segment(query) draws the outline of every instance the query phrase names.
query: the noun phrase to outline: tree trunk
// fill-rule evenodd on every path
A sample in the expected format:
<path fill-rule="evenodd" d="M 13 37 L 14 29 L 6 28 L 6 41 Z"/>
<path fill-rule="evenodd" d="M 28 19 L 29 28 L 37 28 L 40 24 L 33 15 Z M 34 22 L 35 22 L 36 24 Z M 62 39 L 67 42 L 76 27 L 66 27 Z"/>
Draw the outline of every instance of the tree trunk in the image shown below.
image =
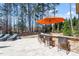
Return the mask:
<path fill-rule="evenodd" d="M 29 32 L 31 32 L 31 7 L 29 3 L 28 4 L 28 16 L 29 28 Z"/>
<path fill-rule="evenodd" d="M 55 26 L 54 28 L 55 24 L 53 25 L 52 23 L 52 32 L 54 32 Z M 55 16 L 55 10 L 56 12 L 55 3 L 54 5 L 54 18 Z"/>
<path fill-rule="evenodd" d="M 8 8 L 9 6 L 8 10 L 9 8 L 9 17 L 8 15 L 9 21 L 9 31 L 10 35 L 12 31 L 12 25 L 11 27 L 12 23 L 11 25 L 12 20 L 11 22 L 12 18 L 11 20 L 11 13 L 12 7 L 11 9 L 12 5 L 13 4 L 9 4 Z"/>
<path fill-rule="evenodd" d="M 6 32 L 4 33 L 8 33 L 8 5 L 9 4 L 5 3 L 5 10 L 4 10 L 6 14 L 5 16 L 6 18 L 5 17 L 6 21 L 6 31 L 5 29 Z"/>
<path fill-rule="evenodd" d="M 72 18 L 71 6 L 71 3 L 70 6 L 70 20 L 71 24 L 70 22 L 72 33 L 73 36 L 73 29 Z"/>
<path fill-rule="evenodd" d="M 79 12 L 78 14 L 78 31 L 79 29 Z"/>

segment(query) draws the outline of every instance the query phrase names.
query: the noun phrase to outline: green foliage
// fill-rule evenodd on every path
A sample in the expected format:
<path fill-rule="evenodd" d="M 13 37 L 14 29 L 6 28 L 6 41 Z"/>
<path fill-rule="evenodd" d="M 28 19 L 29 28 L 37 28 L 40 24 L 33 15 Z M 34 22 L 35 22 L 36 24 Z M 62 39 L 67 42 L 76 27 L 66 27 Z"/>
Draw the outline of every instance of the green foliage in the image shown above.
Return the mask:
<path fill-rule="evenodd" d="M 65 23 L 59 23 L 59 32 L 63 32 L 64 24 Z"/>
<path fill-rule="evenodd" d="M 66 19 L 68 20 L 65 20 L 64 24 L 63 33 L 64 35 L 71 36 L 72 35 L 71 26 L 70 28 L 71 24 L 70 26 L 70 20 Z M 75 17 L 73 17 L 72 20 L 73 32 L 74 37 L 75 36 L 79 36 L 79 32 L 78 27 L 79 26 L 78 23 L 79 20 Z"/>
<path fill-rule="evenodd" d="M 49 25 L 47 28 L 47 30 L 48 32 L 52 32 L 52 25 Z"/>
<path fill-rule="evenodd" d="M 66 20 L 65 19 L 64 25 L 63 34 L 67 36 L 71 36 L 72 34 L 72 33 L 69 22 Z"/>
<path fill-rule="evenodd" d="M 76 35 L 73 36 L 79 36 L 79 31 L 76 30 L 74 34 Z"/>
<path fill-rule="evenodd" d="M 54 30 L 53 28 L 54 32 L 63 32 L 63 27 L 64 23 L 57 23 L 59 24 L 54 24 Z"/>
<path fill-rule="evenodd" d="M 42 28 L 43 32 L 48 33 L 52 32 L 52 25 L 47 25 L 43 26 L 43 30 Z"/>

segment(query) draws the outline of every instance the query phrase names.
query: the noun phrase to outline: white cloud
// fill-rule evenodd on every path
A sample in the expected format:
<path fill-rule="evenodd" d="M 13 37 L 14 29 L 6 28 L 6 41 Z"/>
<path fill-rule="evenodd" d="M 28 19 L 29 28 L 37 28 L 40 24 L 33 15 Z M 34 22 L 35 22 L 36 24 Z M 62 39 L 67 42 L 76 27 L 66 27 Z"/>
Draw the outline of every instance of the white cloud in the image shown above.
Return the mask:
<path fill-rule="evenodd" d="M 50 10 L 49 13 L 52 13 L 53 11 L 54 10 Z"/>
<path fill-rule="evenodd" d="M 56 14 L 56 16 L 57 16 L 69 19 L 70 17 L 70 11 L 66 12 L 68 13 L 61 14 L 61 13 Z M 72 19 L 75 15 L 77 17 L 76 13 L 73 11 L 71 11 L 72 15 Z"/>
<path fill-rule="evenodd" d="M 68 17 L 70 15 L 70 11 L 69 10 L 66 14 Z M 74 11 L 71 11 L 71 14 L 74 14 Z"/>
<path fill-rule="evenodd" d="M 69 20 L 70 16 L 70 11 L 67 12 L 63 14 L 64 13 L 57 13 L 56 16 L 59 17 L 68 18 Z M 51 10 L 45 14 L 47 15 L 46 18 L 49 14 L 50 17 L 54 16 L 52 12 L 52 10 Z M 75 15 L 77 17 L 76 13 L 73 9 L 71 12 L 72 14 L 72 19 Z"/>
<path fill-rule="evenodd" d="M 74 5 L 71 7 L 74 9 L 77 7 Z"/>
<path fill-rule="evenodd" d="M 70 11 L 69 11 L 65 14 L 65 18 L 70 18 Z M 71 11 L 72 17 L 72 19 L 75 15 L 77 17 L 76 13 L 74 12 L 76 11 Z"/>

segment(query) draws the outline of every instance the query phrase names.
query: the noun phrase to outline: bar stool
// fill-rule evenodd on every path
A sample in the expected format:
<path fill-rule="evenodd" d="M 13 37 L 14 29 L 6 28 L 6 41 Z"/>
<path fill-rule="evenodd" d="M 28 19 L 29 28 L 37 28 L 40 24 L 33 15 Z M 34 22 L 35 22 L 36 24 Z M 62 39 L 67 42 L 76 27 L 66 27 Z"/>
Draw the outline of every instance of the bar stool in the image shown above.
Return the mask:
<path fill-rule="evenodd" d="M 50 48 L 50 46 L 54 47 L 55 46 L 55 42 L 56 41 L 52 40 L 52 36 L 46 36 L 46 42 L 47 46 L 49 46 Z"/>
<path fill-rule="evenodd" d="M 58 37 L 58 51 L 62 49 L 66 50 L 66 54 L 69 54 L 70 49 L 70 45 L 68 41 L 68 38 L 62 37 Z"/>

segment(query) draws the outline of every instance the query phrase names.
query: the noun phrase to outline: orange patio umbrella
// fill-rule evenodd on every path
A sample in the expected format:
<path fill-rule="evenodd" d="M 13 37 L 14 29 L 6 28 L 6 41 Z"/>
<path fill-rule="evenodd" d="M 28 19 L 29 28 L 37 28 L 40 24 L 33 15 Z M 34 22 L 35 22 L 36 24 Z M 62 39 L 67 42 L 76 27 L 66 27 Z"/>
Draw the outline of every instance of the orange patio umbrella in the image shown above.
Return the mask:
<path fill-rule="evenodd" d="M 60 17 L 49 17 L 51 18 L 47 17 L 49 18 L 39 19 L 41 20 L 37 20 L 35 21 L 39 24 L 53 24 L 57 23 L 64 22 L 64 18 Z"/>

